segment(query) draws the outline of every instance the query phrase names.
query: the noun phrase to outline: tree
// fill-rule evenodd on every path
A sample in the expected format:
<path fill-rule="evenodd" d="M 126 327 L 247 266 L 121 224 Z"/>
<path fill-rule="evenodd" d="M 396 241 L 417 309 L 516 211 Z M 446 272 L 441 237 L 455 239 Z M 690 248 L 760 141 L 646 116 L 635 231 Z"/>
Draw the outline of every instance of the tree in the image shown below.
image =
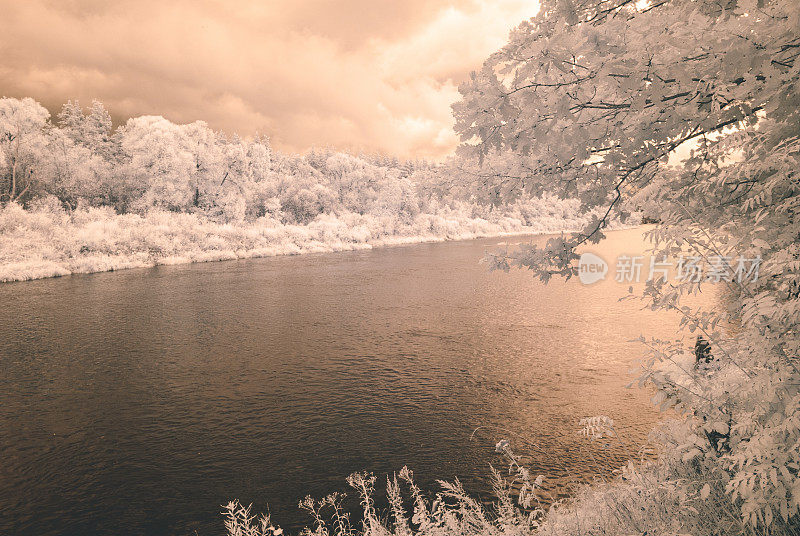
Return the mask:
<path fill-rule="evenodd" d="M 649 3 L 631 0 L 545 2 L 539 16 L 521 25 L 512 34 L 509 44 L 488 59 L 480 72 L 460 88 L 464 98 L 454 106 L 458 130 L 463 140 L 462 155 L 484 157 L 508 151 L 516 157 L 495 174 L 507 195 L 519 190 L 538 191 L 552 188 L 567 197 L 580 196 L 587 208 L 608 204 L 609 214 L 629 192 L 649 184 L 672 152 L 682 144 L 718 133 L 725 127 L 753 125 L 766 112 L 787 126 L 797 125 L 796 63 L 798 14 L 791 0 L 761 3 L 678 0 Z M 600 236 L 605 218 L 566 244 L 556 244 L 544 252 L 561 272 L 563 251 Z"/>
<path fill-rule="evenodd" d="M 62 108 L 58 116 L 58 124 L 63 133 L 76 144 L 81 145 L 108 161 L 114 161 L 117 152 L 114 141 L 112 120 L 110 115 L 101 102 L 94 100 L 88 114 L 84 113 L 78 101 L 69 100 Z"/>
<path fill-rule="evenodd" d="M 131 169 L 140 174 L 147 187 L 144 197 L 140 201 L 141 207 L 158 206 L 175 211 L 187 211 L 201 207 L 205 196 L 223 180 L 221 147 L 217 135 L 202 121 L 184 125 L 177 125 L 160 116 L 143 116 L 131 119 L 120 130 L 120 142 Z"/>
<path fill-rule="evenodd" d="M 62 129 L 52 129 L 47 138 L 45 148 L 38 157 L 38 166 L 43 190 L 56 196 L 63 205 L 73 211 L 77 207 L 79 199 L 95 200 L 101 197 L 101 185 L 104 179 L 108 174 L 108 167 L 105 161 L 87 148 L 75 143 Z"/>
<path fill-rule="evenodd" d="M 572 277 L 581 245 L 599 241 L 611 217 L 625 217 L 626 208 L 646 207 L 662 222 L 652 233 L 655 256 L 691 253 L 709 262 L 739 255 L 761 259 L 761 275 L 754 281 L 724 281 L 732 310 L 692 311 L 681 304 L 681 297 L 698 291 L 705 281 L 649 282 L 644 296 L 652 307 L 676 311 L 689 329 L 702 333 L 719 360 L 719 370 L 665 374 L 658 365 L 682 352 L 652 340 L 642 376 L 662 390 L 661 403 L 687 410 L 693 437 L 703 437 L 710 429 L 727 433 L 725 450 L 709 443 L 685 445 L 687 457 L 723 474 L 732 501 L 751 525 L 796 526 L 800 509 L 800 372 L 798 332 L 800 283 L 800 111 L 800 13 L 794 0 L 552 0 L 542 2 L 540 14 L 513 30 L 508 44 L 495 54 L 460 89 L 463 99 L 453 107 L 462 141 L 461 154 L 482 162 L 485 182 L 503 196 L 549 191 L 581 200 L 583 209 L 600 213 L 582 232 L 494 259 L 496 267 L 527 266 L 545 281 L 554 275 Z M 739 324 L 739 333 L 723 338 L 720 324 Z M 682 163 L 675 154 L 681 150 L 689 153 Z"/>
<path fill-rule="evenodd" d="M 5 184 L 4 190 L 0 195 L 0 201 L 15 201 L 24 196 L 36 180 L 36 168 L 37 155 L 45 144 L 44 130 L 48 124 L 49 112 L 31 98 L 17 99 L 3 97 L 0 101 L 0 152 L 5 156 L 2 177 Z"/>
<path fill-rule="evenodd" d="M 213 216 L 228 221 L 239 221 L 249 215 L 258 217 L 264 215 L 264 194 L 268 192 L 272 178 L 271 167 L 271 154 L 268 141 L 265 137 L 252 140 L 244 140 L 235 135 L 229 138 L 219 135 L 220 156 L 219 169 L 220 181 L 211 183 L 205 195 L 206 210 Z"/>

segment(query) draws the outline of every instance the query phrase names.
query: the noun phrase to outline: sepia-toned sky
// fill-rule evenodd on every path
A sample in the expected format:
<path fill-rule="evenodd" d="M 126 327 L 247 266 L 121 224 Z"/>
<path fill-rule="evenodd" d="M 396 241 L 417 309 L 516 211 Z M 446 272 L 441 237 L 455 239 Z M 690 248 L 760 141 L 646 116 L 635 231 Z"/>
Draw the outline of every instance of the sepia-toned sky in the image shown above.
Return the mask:
<path fill-rule="evenodd" d="M 537 0 L 236 0 L 0 0 L 0 95 L 12 97 L 32 96 L 54 112 L 69 98 L 88 106 L 93 98 L 103 102 L 117 121 L 144 114 L 162 115 L 176 122 L 207 121 L 213 128 L 245 135 L 266 134 L 280 150 L 302 152 L 315 145 L 381 152 L 407 157 L 440 157 L 452 151 L 458 142 L 452 128 L 450 104 L 458 98 L 457 85 L 507 38 L 509 30 L 538 10 Z"/>

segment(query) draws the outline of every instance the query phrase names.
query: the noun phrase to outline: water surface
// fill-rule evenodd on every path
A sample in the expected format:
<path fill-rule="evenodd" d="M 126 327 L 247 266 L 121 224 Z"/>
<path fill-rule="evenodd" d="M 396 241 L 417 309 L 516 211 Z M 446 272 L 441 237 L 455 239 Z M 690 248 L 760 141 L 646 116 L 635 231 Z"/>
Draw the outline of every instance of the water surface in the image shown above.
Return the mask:
<path fill-rule="evenodd" d="M 563 490 L 566 463 L 574 477 L 591 478 L 604 463 L 620 465 L 625 453 L 617 446 L 590 456 L 576 432 L 579 417 L 602 414 L 613 416 L 634 450 L 660 416 L 648 403 L 648 392 L 625 389 L 631 362 L 640 348 L 629 340 L 641 334 L 674 335 L 675 320 L 640 311 L 636 302 L 618 302 L 628 287 L 609 281 L 586 287 L 575 280 L 541 285 L 526 272 L 490 273 L 478 262 L 486 250 L 497 249 L 498 239 L 487 239 L 360 251 L 152 268 L 0 285 L 0 533 L 48 535 L 125 534 L 221 534 L 220 505 L 235 497 L 271 514 L 285 528 L 299 528 L 309 521 L 296 507 L 302 497 L 346 490 L 345 476 L 362 469 L 384 475 L 409 465 L 424 489 L 436 490 L 435 479 L 460 478 L 473 493 L 487 497 L 489 464 L 504 466 L 493 445 L 506 436 L 556 495 Z M 594 250 L 608 258 L 642 251 L 641 230 L 616 232 Z M 520 437 L 538 446 L 538 450 L 522 444 Z"/>

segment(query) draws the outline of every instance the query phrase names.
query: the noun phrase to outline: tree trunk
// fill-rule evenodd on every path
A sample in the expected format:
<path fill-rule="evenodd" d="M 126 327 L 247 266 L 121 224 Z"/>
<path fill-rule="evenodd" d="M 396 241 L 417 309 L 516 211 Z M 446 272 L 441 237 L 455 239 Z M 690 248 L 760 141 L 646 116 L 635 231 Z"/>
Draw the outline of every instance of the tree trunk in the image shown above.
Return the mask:
<path fill-rule="evenodd" d="M 10 199 L 12 202 L 15 198 L 16 188 L 16 179 L 17 161 L 16 157 L 12 166 L 12 172 L 10 188 L 9 195 L 10 195 Z"/>

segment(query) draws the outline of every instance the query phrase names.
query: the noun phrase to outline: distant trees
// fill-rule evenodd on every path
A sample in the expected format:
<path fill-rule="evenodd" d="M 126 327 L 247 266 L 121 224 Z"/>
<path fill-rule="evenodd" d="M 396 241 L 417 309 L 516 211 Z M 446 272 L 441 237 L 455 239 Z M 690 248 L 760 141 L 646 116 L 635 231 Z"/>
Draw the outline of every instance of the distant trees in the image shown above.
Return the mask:
<path fill-rule="evenodd" d="M 271 152 L 267 139 L 243 140 L 235 136 L 229 139 L 200 122 L 179 126 L 161 117 L 148 116 L 133 118 L 114 132 L 110 115 L 100 102 L 94 101 L 87 112 L 77 102 L 71 101 L 64 105 L 54 124 L 49 121 L 49 113 L 33 99 L 0 99 L 0 168 L 3 192 L 0 202 L 19 201 L 24 203 L 43 195 L 54 195 L 66 208 L 73 209 L 80 203 L 112 206 L 119 212 L 142 212 L 154 208 L 176 211 L 206 212 L 215 217 L 234 220 L 263 214 L 263 208 L 254 207 L 263 201 L 264 182 L 272 179 Z"/>
<path fill-rule="evenodd" d="M 114 130 L 109 112 L 95 100 L 87 110 L 74 100 L 65 104 L 52 122 L 47 111 L 31 99 L 0 99 L 0 176 L 3 182 L 0 204 L 15 201 L 26 205 L 38 198 L 52 196 L 70 212 L 80 206 L 112 206 L 117 213 L 133 212 L 143 214 L 151 210 L 194 213 L 223 223 L 266 218 L 285 224 L 307 225 L 322 216 L 351 214 L 410 224 L 421 215 L 457 210 L 476 218 L 491 212 L 492 206 L 477 175 L 452 164 L 436 165 L 423 161 L 404 161 L 381 155 L 351 155 L 329 149 L 314 149 L 304 156 L 273 153 L 267 138 L 244 139 L 214 131 L 203 121 L 180 125 L 158 116 L 135 117 Z M 525 208 L 534 219 L 542 205 L 536 203 Z"/>
<path fill-rule="evenodd" d="M 208 188 L 213 176 L 218 173 L 219 153 L 211 132 L 202 122 L 188 125 L 176 125 L 161 117 L 145 116 L 129 120 L 120 130 L 120 142 L 122 151 L 131 173 L 137 176 L 137 180 L 146 186 L 143 196 L 137 200 L 138 208 L 158 207 L 178 212 L 186 211 L 199 206 L 199 200 Z"/>
<path fill-rule="evenodd" d="M 111 160 L 116 150 L 116 145 L 113 137 L 112 120 L 109 113 L 100 102 L 95 100 L 92 103 L 88 114 L 84 112 L 77 101 L 70 101 L 63 106 L 61 111 L 58 115 L 58 125 L 63 133 L 76 144 L 83 146 L 107 160 Z"/>
<path fill-rule="evenodd" d="M 47 143 L 39 158 L 42 165 L 42 189 L 59 198 L 67 208 L 76 209 L 79 199 L 85 199 L 94 204 L 114 204 L 118 189 L 113 178 L 115 159 L 117 147 L 112 136 L 112 125 L 110 116 L 99 102 L 93 102 L 90 113 L 85 115 L 77 102 L 69 101 L 58 115 L 58 127 L 51 126 L 47 131 Z"/>
<path fill-rule="evenodd" d="M 46 140 L 45 130 L 50 113 L 31 98 L 20 99 L 0 99 L 0 162 L 0 177 L 2 177 L 2 191 L 0 191 L 0 201 L 14 201 L 26 195 L 39 178 L 40 167 L 37 156 L 42 153 Z"/>

